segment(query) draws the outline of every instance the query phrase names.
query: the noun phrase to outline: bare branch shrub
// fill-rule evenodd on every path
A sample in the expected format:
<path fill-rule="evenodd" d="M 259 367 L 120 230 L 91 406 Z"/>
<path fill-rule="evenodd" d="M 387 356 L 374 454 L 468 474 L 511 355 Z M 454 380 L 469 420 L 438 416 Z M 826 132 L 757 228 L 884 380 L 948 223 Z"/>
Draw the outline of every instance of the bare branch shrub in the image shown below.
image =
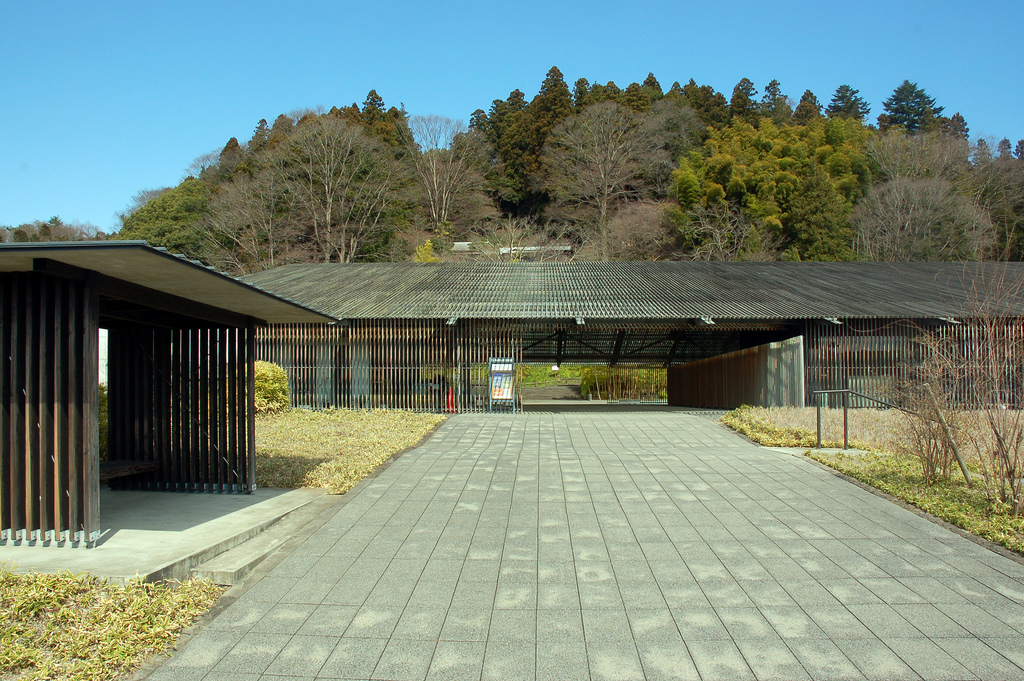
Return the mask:
<path fill-rule="evenodd" d="M 923 476 L 927 484 L 933 484 L 939 478 L 948 478 L 951 470 L 950 466 L 955 457 L 951 443 L 938 417 L 938 410 L 927 396 L 920 385 L 909 394 L 909 407 L 912 412 L 902 412 L 895 428 L 895 440 L 897 452 L 916 457 L 921 464 Z M 947 421 L 954 416 L 951 411 L 946 417 Z"/>
<path fill-rule="evenodd" d="M 1024 509 L 1024 414 L 1021 410 L 1022 387 L 1024 383 L 1024 324 L 1014 311 L 1021 299 L 1022 281 L 1009 279 L 993 268 L 982 266 L 977 267 L 969 315 L 960 324 L 947 324 L 922 335 L 920 339 L 925 360 L 919 369 L 922 381 L 934 386 L 935 401 L 949 417 L 959 445 L 968 452 L 983 477 L 986 494 L 991 502 L 1005 505 L 1009 513 L 1016 516 Z M 921 441 L 930 446 L 931 439 Z M 948 442 L 950 448 L 958 443 Z M 925 456 L 923 449 L 917 456 Z"/>

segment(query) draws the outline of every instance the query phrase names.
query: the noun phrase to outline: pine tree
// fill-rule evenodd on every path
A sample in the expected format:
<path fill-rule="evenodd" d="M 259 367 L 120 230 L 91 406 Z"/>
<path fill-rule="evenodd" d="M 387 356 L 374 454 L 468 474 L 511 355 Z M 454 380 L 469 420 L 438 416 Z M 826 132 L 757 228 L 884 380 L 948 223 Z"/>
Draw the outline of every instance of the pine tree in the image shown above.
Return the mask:
<path fill-rule="evenodd" d="M 1020 160 L 1024 159 L 1024 139 L 1022 139 L 1017 142 L 1014 150 L 1014 154 L 1017 159 Z"/>
<path fill-rule="evenodd" d="M 805 90 L 792 116 L 792 122 L 797 125 L 807 125 L 812 121 L 822 117 L 821 105 L 811 90 Z"/>
<path fill-rule="evenodd" d="M 944 107 L 938 106 L 933 98 L 928 96 L 924 90 L 908 80 L 904 80 L 883 103 L 886 119 L 879 118 L 879 128 L 883 128 L 899 126 L 911 134 L 931 127 L 942 112 Z"/>
<path fill-rule="evenodd" d="M 870 114 L 870 107 L 863 98 L 858 95 L 859 91 L 844 83 L 837 88 L 829 105 L 825 111 L 829 118 L 850 118 L 862 121 Z"/>

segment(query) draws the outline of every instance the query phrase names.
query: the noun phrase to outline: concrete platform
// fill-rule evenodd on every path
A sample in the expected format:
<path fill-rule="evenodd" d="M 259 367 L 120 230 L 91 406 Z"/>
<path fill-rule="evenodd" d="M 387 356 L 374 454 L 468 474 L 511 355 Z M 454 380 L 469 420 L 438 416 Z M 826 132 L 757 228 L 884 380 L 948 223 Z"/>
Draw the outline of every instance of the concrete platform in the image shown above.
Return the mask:
<path fill-rule="evenodd" d="M 324 496 L 324 490 L 265 488 L 252 495 L 214 494 L 103 490 L 101 494 L 102 536 L 93 548 L 70 543 L 0 541 L 0 561 L 14 566 L 14 570 L 48 572 L 69 571 L 76 573 L 86 571 L 118 583 L 140 576 L 149 581 L 187 578 L 191 569 L 255 536 L 288 514 Z"/>

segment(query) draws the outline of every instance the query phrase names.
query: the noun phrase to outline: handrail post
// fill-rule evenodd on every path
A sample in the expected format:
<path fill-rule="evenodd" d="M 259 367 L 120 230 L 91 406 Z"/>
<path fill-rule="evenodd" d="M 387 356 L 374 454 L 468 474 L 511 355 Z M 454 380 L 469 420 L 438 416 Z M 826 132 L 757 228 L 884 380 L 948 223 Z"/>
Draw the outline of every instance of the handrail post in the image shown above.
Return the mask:
<path fill-rule="evenodd" d="M 817 421 L 817 449 L 821 449 L 822 445 L 822 416 L 821 412 L 822 408 L 821 403 L 824 395 L 818 392 L 816 401 Z"/>
<path fill-rule="evenodd" d="M 844 439 L 844 450 L 849 449 L 848 417 L 849 392 L 848 390 L 843 392 L 843 417 Z"/>

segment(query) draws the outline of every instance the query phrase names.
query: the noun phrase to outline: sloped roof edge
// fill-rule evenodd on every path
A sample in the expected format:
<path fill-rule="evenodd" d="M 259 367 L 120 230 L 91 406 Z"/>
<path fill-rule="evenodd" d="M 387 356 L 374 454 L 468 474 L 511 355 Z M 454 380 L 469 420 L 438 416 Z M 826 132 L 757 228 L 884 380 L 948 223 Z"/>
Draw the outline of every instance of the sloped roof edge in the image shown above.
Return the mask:
<path fill-rule="evenodd" d="M 35 259 L 43 258 L 83 269 L 97 272 L 106 276 L 270 323 L 292 323 L 333 322 L 338 320 L 306 303 L 294 301 L 263 289 L 257 284 L 239 279 L 182 256 L 172 254 L 165 249 L 151 246 L 144 241 L 88 241 L 80 242 L 0 243 L 0 272 L 33 271 Z"/>

